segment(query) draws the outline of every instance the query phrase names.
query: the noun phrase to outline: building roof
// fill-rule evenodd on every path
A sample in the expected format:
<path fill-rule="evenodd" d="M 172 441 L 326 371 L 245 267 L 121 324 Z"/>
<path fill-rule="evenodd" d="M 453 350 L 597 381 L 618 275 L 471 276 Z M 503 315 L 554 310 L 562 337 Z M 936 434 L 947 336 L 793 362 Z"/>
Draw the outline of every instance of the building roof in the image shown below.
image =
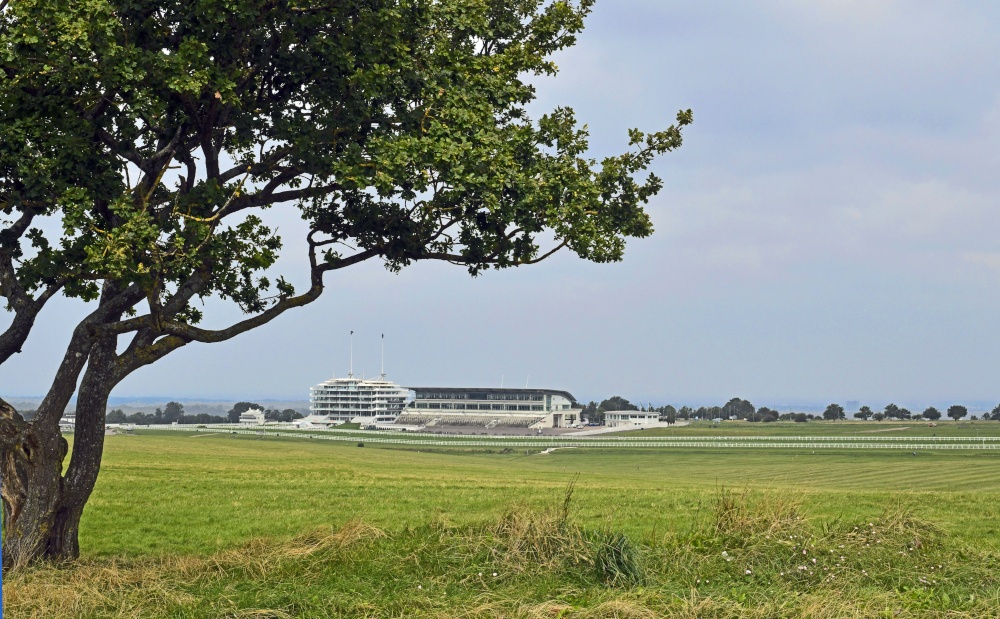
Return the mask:
<path fill-rule="evenodd" d="M 459 388 L 451 387 L 409 387 L 409 389 L 418 392 L 431 392 L 448 394 L 469 393 L 496 394 L 518 394 L 527 395 L 531 394 L 552 395 L 558 395 L 567 398 L 571 403 L 576 404 L 577 400 L 569 392 L 561 390 L 541 389 L 496 388 L 480 387 Z"/>

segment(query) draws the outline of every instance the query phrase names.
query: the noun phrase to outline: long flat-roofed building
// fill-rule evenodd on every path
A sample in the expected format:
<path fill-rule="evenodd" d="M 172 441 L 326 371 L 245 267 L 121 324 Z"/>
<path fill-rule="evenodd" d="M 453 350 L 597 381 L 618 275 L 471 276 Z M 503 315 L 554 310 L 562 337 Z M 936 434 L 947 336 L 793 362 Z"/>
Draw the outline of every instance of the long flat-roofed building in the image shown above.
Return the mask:
<path fill-rule="evenodd" d="M 542 389 L 412 387 L 414 398 L 405 409 L 399 419 L 399 423 L 426 425 L 481 425 L 489 427 L 500 425 L 540 428 L 559 428 L 572 426 L 581 422 L 581 409 L 572 395 L 567 391 Z"/>
<path fill-rule="evenodd" d="M 624 411 L 609 411 L 605 413 L 605 426 L 610 427 L 635 426 L 637 427 L 648 426 L 655 426 L 659 424 L 659 413 L 655 412 L 647 412 L 632 410 Z"/>

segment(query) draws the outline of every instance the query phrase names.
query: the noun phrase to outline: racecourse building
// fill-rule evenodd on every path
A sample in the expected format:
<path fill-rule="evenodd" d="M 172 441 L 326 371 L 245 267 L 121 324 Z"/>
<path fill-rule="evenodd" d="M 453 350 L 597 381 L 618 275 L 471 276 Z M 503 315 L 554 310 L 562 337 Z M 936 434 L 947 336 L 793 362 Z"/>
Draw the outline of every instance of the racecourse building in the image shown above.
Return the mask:
<path fill-rule="evenodd" d="M 581 422 L 581 410 L 573 396 L 565 391 L 541 389 L 459 388 L 416 387 L 411 389 L 414 393 L 414 398 L 405 409 L 398 423 L 425 425 L 479 425 L 490 427 L 499 425 L 538 428 L 552 428 L 571 427 Z"/>
<path fill-rule="evenodd" d="M 384 375 L 376 379 L 361 379 L 349 374 L 347 378 L 336 378 L 325 381 L 310 389 L 310 415 L 302 421 L 312 425 L 333 425 L 349 422 L 368 424 L 394 422 L 403 410 L 409 398 L 409 390 L 385 379 Z"/>
<path fill-rule="evenodd" d="M 650 426 L 657 426 L 659 422 L 659 413 L 655 412 L 647 412 L 631 410 L 625 411 L 609 411 L 605 413 L 605 425 L 608 427 L 614 427 L 633 426 L 637 427 Z"/>

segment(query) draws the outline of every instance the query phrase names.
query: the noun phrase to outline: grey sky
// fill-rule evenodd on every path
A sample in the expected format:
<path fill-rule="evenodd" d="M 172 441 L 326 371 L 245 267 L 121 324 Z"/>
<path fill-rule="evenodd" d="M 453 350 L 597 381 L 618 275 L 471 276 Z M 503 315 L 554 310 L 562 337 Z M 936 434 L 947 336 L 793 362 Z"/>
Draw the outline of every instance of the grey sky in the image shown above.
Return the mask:
<path fill-rule="evenodd" d="M 667 186 L 650 206 L 658 230 L 652 238 L 631 243 L 623 264 L 593 265 L 565 255 L 538 266 L 471 278 L 459 267 L 420 264 L 394 276 L 373 263 L 333 276 L 323 299 L 225 345 L 193 345 L 124 381 L 115 395 L 197 397 L 305 397 L 309 386 L 347 368 L 347 332 L 355 329 L 355 370 L 378 373 L 378 335 L 385 331 L 389 377 L 405 385 L 500 385 L 532 385 L 566 389 L 585 399 L 621 394 L 634 400 L 677 403 L 719 401 L 737 395 L 758 403 L 858 400 L 869 403 L 999 399 L 996 371 L 1000 364 L 1000 249 L 994 232 L 1000 229 L 1000 6 L 993 3 L 847 0 L 733 2 L 646 0 L 602 0 L 576 48 L 559 56 L 560 77 L 539 82 L 538 112 L 568 104 L 591 129 L 595 157 L 623 150 L 626 128 L 663 129 L 680 108 L 693 108 L 696 117 L 684 147 L 655 164 Z M 21 356 L 3 368 L 0 393 L 23 395 L 43 393 L 78 309 L 66 302 L 50 306 Z M 279 220 L 291 254 L 301 226 L 293 215 Z M 220 305 L 219 324 L 237 317 Z M 291 258 L 283 263 L 285 273 L 303 266 Z"/>

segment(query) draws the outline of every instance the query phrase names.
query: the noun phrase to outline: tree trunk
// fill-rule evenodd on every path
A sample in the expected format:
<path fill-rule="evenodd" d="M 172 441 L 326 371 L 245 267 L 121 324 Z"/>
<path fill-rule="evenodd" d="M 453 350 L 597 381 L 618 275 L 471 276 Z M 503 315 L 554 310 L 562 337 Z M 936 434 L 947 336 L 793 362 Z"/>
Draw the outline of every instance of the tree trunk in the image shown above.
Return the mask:
<path fill-rule="evenodd" d="M 123 378 L 115 370 L 117 335 L 99 337 L 95 328 L 100 322 L 119 320 L 123 310 L 141 298 L 141 289 L 131 288 L 120 295 L 117 285 L 105 283 L 100 308 L 77 327 L 50 389 L 31 422 L 26 422 L 7 403 L 0 400 L 0 467 L 4 518 L 3 543 L 4 566 L 15 568 L 45 558 L 56 560 L 72 559 L 79 556 L 78 529 L 84 507 L 95 485 L 100 467 L 104 441 L 106 404 L 111 390 Z M 63 465 L 69 445 L 60 432 L 59 423 L 74 392 L 85 365 L 86 369 L 79 391 L 72 458 L 63 477 Z"/>
<path fill-rule="evenodd" d="M 64 487 L 62 475 L 63 463 L 68 450 L 68 443 L 60 433 L 59 422 L 76 388 L 77 380 L 89 356 L 92 342 L 85 329 L 78 328 L 58 370 L 52 386 L 40 405 L 35 418 L 27 423 L 8 403 L 0 401 L 0 466 L 2 470 L 2 493 L 4 517 L 3 544 L 4 567 L 17 568 L 47 556 L 58 512 L 63 501 Z"/>
<path fill-rule="evenodd" d="M 16 568 L 28 564 L 45 554 L 55 515 L 62 496 L 62 464 L 67 452 L 67 443 L 57 430 L 53 432 L 41 431 L 35 423 L 27 423 L 4 401 L 0 406 L 0 432 L 4 436 L 1 463 L 3 479 L 4 537 L 3 559 L 5 568 Z"/>
<path fill-rule="evenodd" d="M 63 491 L 48 539 L 45 557 L 56 560 L 69 560 L 79 557 L 79 543 L 78 536 L 80 519 L 97 480 L 101 465 L 105 434 L 105 415 L 108 398 L 115 383 L 113 373 L 116 342 L 115 336 L 100 339 L 92 348 L 86 371 L 80 385 L 78 394 L 72 456 L 63 481 Z"/>

